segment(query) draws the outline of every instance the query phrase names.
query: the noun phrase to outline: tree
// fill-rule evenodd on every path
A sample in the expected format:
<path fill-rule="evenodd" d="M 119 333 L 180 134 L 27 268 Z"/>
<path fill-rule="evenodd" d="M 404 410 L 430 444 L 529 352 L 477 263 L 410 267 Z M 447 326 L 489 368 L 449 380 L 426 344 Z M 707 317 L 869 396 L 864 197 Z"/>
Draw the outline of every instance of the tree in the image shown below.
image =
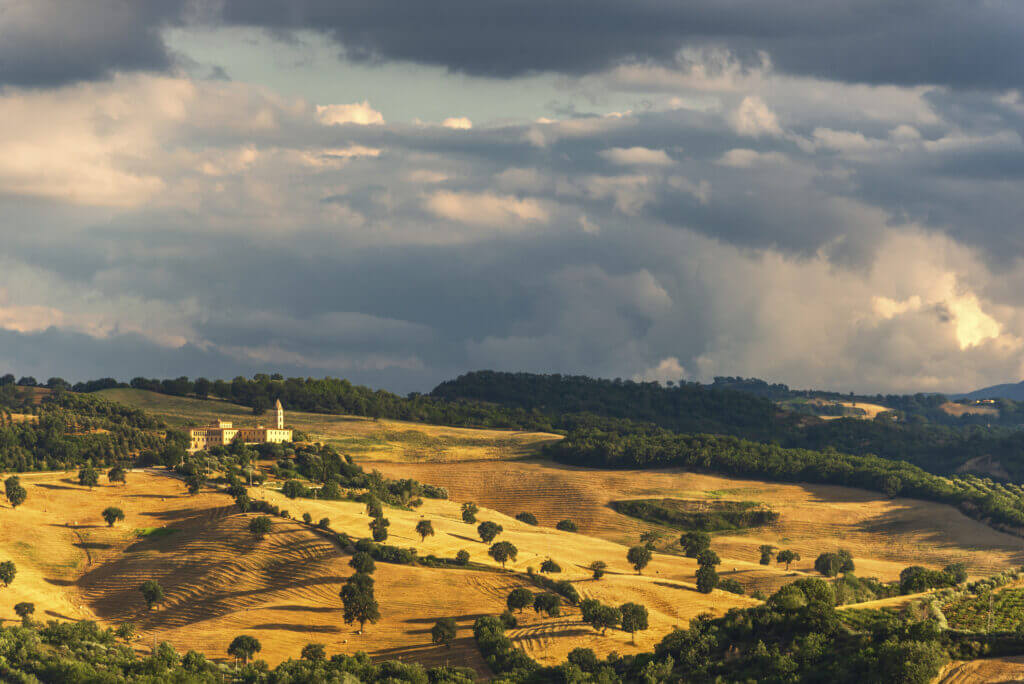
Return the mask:
<path fill-rule="evenodd" d="M 194 496 L 200 491 L 206 480 L 205 475 L 199 471 L 195 470 L 185 478 L 186 487 L 189 494 Z"/>
<path fill-rule="evenodd" d="M 627 560 L 634 568 L 638 574 L 641 574 L 643 569 L 647 566 L 652 558 L 652 551 L 645 546 L 638 545 L 630 548 L 627 553 Z"/>
<path fill-rule="evenodd" d="M 491 546 L 488 553 L 493 559 L 501 563 L 503 568 L 508 560 L 516 561 L 518 551 L 515 546 L 508 542 L 498 542 Z"/>
<path fill-rule="evenodd" d="M 437 645 L 443 644 L 450 649 L 456 635 L 456 624 L 454 618 L 448 617 L 446 618 L 439 618 L 431 630 L 432 642 Z"/>
<path fill-rule="evenodd" d="M 825 576 L 829 577 L 833 577 L 840 573 L 852 572 L 854 569 L 854 564 L 850 552 L 845 550 L 841 550 L 835 553 L 829 552 L 820 554 L 815 561 L 814 566 L 815 570 Z"/>
<path fill-rule="evenodd" d="M 698 565 L 703 566 L 709 565 L 713 566 L 721 564 L 721 560 L 715 551 L 709 549 L 705 549 L 696 558 Z"/>
<path fill-rule="evenodd" d="M 370 554 L 365 552 L 355 552 L 349 562 L 349 566 L 353 568 L 357 573 L 361 573 L 369 575 L 375 571 L 375 564 L 374 560 Z"/>
<path fill-rule="evenodd" d="M 455 559 L 456 563 L 460 565 L 467 565 L 470 560 L 470 555 L 468 551 L 464 550 L 459 550 L 456 554 Z"/>
<path fill-rule="evenodd" d="M 347 625 L 358 621 L 360 625 L 359 633 L 362 632 L 367 622 L 374 624 L 380 619 L 379 606 L 374 596 L 374 581 L 368 574 L 356 573 L 348 579 L 339 594 L 343 603 L 343 618 Z"/>
<path fill-rule="evenodd" d="M 27 491 L 20 483 L 20 478 L 17 476 L 10 476 L 5 481 L 5 492 L 7 497 L 13 508 L 16 508 L 26 500 L 27 496 Z"/>
<path fill-rule="evenodd" d="M 303 513 L 302 518 L 304 522 L 304 523 L 308 525 L 312 523 L 312 517 L 310 513 L 306 512 L 307 513 Z"/>
<path fill-rule="evenodd" d="M 536 613 L 544 612 L 550 617 L 556 617 L 560 616 L 561 599 L 558 595 L 550 592 L 545 592 L 534 595 L 533 608 Z"/>
<path fill-rule="evenodd" d="M 467 524 L 474 524 L 476 521 L 476 514 L 480 511 L 476 503 L 468 502 L 461 505 L 461 512 L 463 521 Z"/>
<path fill-rule="evenodd" d="M 506 604 L 509 610 L 515 610 L 521 612 L 527 607 L 531 605 L 533 601 L 533 594 L 527 589 L 519 587 L 512 590 L 506 598 Z"/>
<path fill-rule="evenodd" d="M 147 580 L 141 585 L 139 589 L 149 610 L 152 610 L 154 606 L 162 602 L 165 596 L 163 588 L 156 580 Z"/>
<path fill-rule="evenodd" d="M 288 479 L 281 488 L 281 493 L 289 499 L 294 499 L 305 496 L 309 493 L 307 489 L 300 481 L 293 479 Z"/>
<path fill-rule="evenodd" d="M 967 580 L 967 571 L 965 565 L 962 563 L 954 563 L 948 565 L 943 568 L 943 572 L 948 576 L 950 584 L 957 585 Z"/>
<path fill-rule="evenodd" d="M 134 640 L 137 634 L 137 628 L 135 624 L 130 622 L 121 624 L 115 629 L 114 633 L 116 637 L 122 640 L 127 644 L 130 644 L 132 640 Z"/>
<path fill-rule="evenodd" d="M 717 573 L 713 565 L 701 565 L 698 569 L 696 575 L 696 583 L 698 591 L 705 593 L 710 593 L 717 586 L 719 578 Z"/>
<path fill-rule="evenodd" d="M 261 650 L 261 644 L 256 638 L 248 635 L 241 635 L 234 638 L 227 649 L 227 653 L 232 656 L 237 660 L 242 660 L 243 664 L 247 664 L 249 660 L 253 655 Z"/>
<path fill-rule="evenodd" d="M 484 521 L 478 526 L 477 530 L 478 534 L 484 543 L 489 543 L 495 539 L 503 530 L 502 526 L 491 521 Z"/>
<path fill-rule="evenodd" d="M 22 621 L 24 627 L 28 627 L 31 622 L 31 617 L 35 611 L 35 607 L 33 603 L 27 602 L 20 602 L 14 605 L 14 611 Z"/>
<path fill-rule="evenodd" d="M 11 561 L 5 561 L 0 564 L 0 579 L 3 583 L 4 587 L 8 587 L 13 581 L 17 573 L 16 565 Z"/>
<path fill-rule="evenodd" d="M 115 465 L 107 472 L 108 481 L 112 484 L 118 482 L 126 485 L 126 471 L 121 465 Z"/>
<path fill-rule="evenodd" d="M 320 643 L 310 643 L 303 647 L 300 653 L 300 657 L 304 660 L 315 662 L 321 662 L 326 660 L 326 652 L 325 645 Z"/>
<path fill-rule="evenodd" d="M 235 504 L 241 513 L 247 513 L 252 507 L 252 501 L 248 495 L 249 494 L 242 492 L 235 497 Z"/>
<path fill-rule="evenodd" d="M 379 518 L 383 516 L 383 511 L 382 502 L 374 496 L 369 495 L 365 502 L 366 514 L 372 518 Z"/>
<path fill-rule="evenodd" d="M 78 480 L 81 486 L 87 486 L 90 490 L 99 483 L 99 477 L 97 471 L 91 466 L 85 466 L 78 472 Z"/>
<path fill-rule="evenodd" d="M 540 572 L 545 573 L 559 573 L 563 570 L 556 562 L 549 558 L 542 562 L 540 566 Z"/>
<path fill-rule="evenodd" d="M 578 527 L 576 523 L 570 519 L 564 519 L 559 521 L 556 525 L 556 529 L 563 531 L 570 532 L 578 532 Z"/>
<path fill-rule="evenodd" d="M 116 522 L 125 520 L 125 514 L 120 508 L 114 507 L 108 507 L 103 510 L 101 515 L 111 528 Z"/>
<path fill-rule="evenodd" d="M 800 554 L 792 550 L 787 549 L 779 552 L 776 556 L 776 561 L 779 563 L 785 563 L 787 572 L 792 562 L 801 560 Z"/>
<path fill-rule="evenodd" d="M 640 542 L 652 550 L 654 549 L 655 545 L 661 538 L 662 534 L 655 530 L 647 530 L 640 535 Z"/>
<path fill-rule="evenodd" d="M 635 632 L 648 629 L 648 611 L 644 606 L 636 603 L 629 602 L 622 605 L 619 609 L 621 616 L 622 629 L 631 634 L 631 641 L 635 644 Z"/>
<path fill-rule="evenodd" d="M 527 524 L 535 526 L 539 524 L 537 519 L 535 515 L 531 513 L 527 512 L 520 512 L 514 517 L 518 520 Z"/>
<path fill-rule="evenodd" d="M 271 530 L 272 524 L 270 517 L 263 515 L 251 519 L 248 526 L 249 531 L 255 536 L 257 540 L 263 540 Z"/>
<path fill-rule="evenodd" d="M 684 548 L 684 553 L 687 557 L 696 558 L 700 552 L 710 547 L 711 539 L 710 534 L 700 531 L 692 531 L 682 535 L 680 539 L 680 545 Z"/>
<path fill-rule="evenodd" d="M 593 574 L 593 580 L 600 580 L 604 575 L 608 566 L 604 561 L 598 560 L 592 562 L 589 567 Z"/>
<path fill-rule="evenodd" d="M 378 542 L 382 542 L 386 540 L 388 536 L 387 528 L 389 527 L 390 521 L 382 517 L 376 517 L 368 524 L 371 531 L 373 541 Z"/>
<path fill-rule="evenodd" d="M 759 563 L 762 565 L 770 565 L 774 554 L 775 547 L 769 544 L 759 545 L 760 558 Z"/>
<path fill-rule="evenodd" d="M 427 536 L 434 536 L 435 533 L 432 524 L 431 520 L 420 520 L 417 524 L 415 528 L 416 533 L 421 537 L 421 544 Z"/>
<path fill-rule="evenodd" d="M 613 607 L 598 603 L 588 608 L 583 620 L 597 631 L 599 630 L 603 636 L 608 628 L 615 628 L 620 624 L 622 616 L 619 610 Z"/>

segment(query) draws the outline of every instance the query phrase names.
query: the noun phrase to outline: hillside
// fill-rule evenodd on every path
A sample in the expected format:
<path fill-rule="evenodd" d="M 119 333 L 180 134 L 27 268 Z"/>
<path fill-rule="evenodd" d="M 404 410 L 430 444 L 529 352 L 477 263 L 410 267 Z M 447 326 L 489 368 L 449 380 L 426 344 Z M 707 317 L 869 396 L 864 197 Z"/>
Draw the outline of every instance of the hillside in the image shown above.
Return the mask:
<path fill-rule="evenodd" d="M 969 392 L 961 394 L 951 395 L 951 398 L 976 400 L 983 399 L 1000 398 L 1009 399 L 1015 401 L 1024 401 L 1024 382 L 1018 382 L 1016 383 L 1009 383 L 999 384 L 979 389 Z"/>

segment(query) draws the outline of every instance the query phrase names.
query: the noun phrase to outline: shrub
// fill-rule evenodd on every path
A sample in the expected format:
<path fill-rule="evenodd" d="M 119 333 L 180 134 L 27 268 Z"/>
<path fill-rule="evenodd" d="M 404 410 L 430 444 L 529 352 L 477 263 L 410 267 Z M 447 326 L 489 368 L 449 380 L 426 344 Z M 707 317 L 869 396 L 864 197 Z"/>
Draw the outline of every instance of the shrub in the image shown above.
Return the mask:
<path fill-rule="evenodd" d="M 578 532 L 578 528 L 577 524 L 573 521 L 569 519 L 564 519 L 559 521 L 556 525 L 556 529 L 563 531 L 570 532 Z"/>
<path fill-rule="evenodd" d="M 531 513 L 527 512 L 520 512 L 514 517 L 518 520 L 527 524 L 535 526 L 539 524 L 536 516 Z"/>

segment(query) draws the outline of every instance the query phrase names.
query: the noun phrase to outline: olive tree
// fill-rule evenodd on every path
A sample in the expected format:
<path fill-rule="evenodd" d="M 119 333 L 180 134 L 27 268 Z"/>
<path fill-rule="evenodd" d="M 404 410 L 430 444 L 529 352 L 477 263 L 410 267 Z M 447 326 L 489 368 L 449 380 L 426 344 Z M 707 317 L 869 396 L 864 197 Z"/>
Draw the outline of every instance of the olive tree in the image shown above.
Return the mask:
<path fill-rule="evenodd" d="M 111 528 L 116 522 L 123 521 L 125 518 L 125 514 L 120 508 L 114 507 L 108 507 L 103 510 L 101 515 Z"/>
<path fill-rule="evenodd" d="M 165 596 L 162 586 L 155 580 L 147 580 L 141 585 L 139 589 L 149 610 L 152 610 L 154 606 L 162 602 Z"/>
<path fill-rule="evenodd" d="M 248 526 L 249 531 L 255 536 L 257 540 L 263 540 L 271 530 L 272 522 L 268 516 L 261 515 L 251 519 Z"/>
<path fill-rule="evenodd" d="M 421 537 L 421 544 L 427 536 L 434 536 L 435 534 L 431 520 L 420 520 L 417 524 L 415 528 L 416 533 Z"/>

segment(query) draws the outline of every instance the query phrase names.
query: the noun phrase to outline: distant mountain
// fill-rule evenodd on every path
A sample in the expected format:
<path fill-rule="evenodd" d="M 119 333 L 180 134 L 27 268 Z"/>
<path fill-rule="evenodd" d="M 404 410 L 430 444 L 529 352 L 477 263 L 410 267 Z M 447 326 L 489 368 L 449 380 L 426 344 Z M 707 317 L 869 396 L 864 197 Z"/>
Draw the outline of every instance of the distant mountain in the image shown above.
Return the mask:
<path fill-rule="evenodd" d="M 1018 401 L 1024 401 L 1024 381 L 1017 383 L 1009 383 L 996 385 L 980 389 L 967 393 L 954 395 L 950 395 L 951 398 L 956 399 L 964 398 L 971 399 L 1003 398 Z"/>

